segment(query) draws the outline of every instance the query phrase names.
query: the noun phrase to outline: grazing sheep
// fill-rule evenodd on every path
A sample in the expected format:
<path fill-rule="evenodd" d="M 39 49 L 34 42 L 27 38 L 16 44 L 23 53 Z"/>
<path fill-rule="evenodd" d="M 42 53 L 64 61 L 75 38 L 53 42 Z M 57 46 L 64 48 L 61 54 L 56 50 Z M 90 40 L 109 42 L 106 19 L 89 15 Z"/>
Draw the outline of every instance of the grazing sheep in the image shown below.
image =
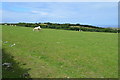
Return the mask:
<path fill-rule="evenodd" d="M 78 30 L 81 31 L 83 30 Z"/>
<path fill-rule="evenodd" d="M 69 76 L 67 77 L 66 75 L 65 78 L 71 78 Z"/>
<path fill-rule="evenodd" d="M 39 25 L 37 28 L 36 26 L 33 30 L 33 31 L 37 30 L 41 30 L 41 27 Z"/>

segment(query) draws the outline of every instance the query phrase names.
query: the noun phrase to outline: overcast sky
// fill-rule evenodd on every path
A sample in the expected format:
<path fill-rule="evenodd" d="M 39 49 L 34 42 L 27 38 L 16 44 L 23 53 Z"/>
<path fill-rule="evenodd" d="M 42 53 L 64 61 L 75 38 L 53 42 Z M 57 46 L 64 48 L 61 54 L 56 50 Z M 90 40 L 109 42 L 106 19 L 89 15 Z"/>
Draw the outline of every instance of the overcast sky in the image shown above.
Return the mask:
<path fill-rule="evenodd" d="M 116 2 L 33 2 L 3 2 L 2 5 L 2 11 L 1 10 L 0 13 L 2 12 L 3 13 L 2 16 L 2 22 L 46 22 L 63 23 L 73 23 L 88 24 L 103 27 L 117 27 L 118 21 L 118 3 Z"/>

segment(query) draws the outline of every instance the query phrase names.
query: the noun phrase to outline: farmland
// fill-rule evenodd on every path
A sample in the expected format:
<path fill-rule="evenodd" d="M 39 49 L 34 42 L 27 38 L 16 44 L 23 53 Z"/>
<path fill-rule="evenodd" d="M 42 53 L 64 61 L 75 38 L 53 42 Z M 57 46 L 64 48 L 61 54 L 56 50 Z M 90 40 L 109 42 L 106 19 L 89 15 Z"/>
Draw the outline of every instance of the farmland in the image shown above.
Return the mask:
<path fill-rule="evenodd" d="M 9 71 L 3 68 L 3 77 L 6 78 L 18 78 L 22 77 L 20 75 L 26 72 L 28 72 L 29 73 L 31 78 L 65 78 L 63 77 L 72 78 L 117 78 L 118 76 L 118 33 L 114 33 L 94 32 L 82 32 L 67 30 L 46 29 L 45 28 L 40 31 L 32 31 L 33 28 L 16 26 L 17 27 L 11 26 L 2 26 L 2 41 L 3 59 L 3 63 L 5 62 L 9 62 L 13 64 L 13 71 Z M 10 45 L 14 44 L 15 42 L 15 45 L 11 47 Z M 7 43 L 4 42 L 8 41 L 7 42 Z"/>

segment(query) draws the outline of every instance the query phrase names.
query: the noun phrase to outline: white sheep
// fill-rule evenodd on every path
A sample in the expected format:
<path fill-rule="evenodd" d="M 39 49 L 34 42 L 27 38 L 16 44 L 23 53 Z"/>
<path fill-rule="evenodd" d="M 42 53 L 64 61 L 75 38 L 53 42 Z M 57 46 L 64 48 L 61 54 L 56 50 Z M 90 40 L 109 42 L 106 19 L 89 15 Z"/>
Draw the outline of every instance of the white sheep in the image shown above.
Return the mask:
<path fill-rule="evenodd" d="M 37 30 L 41 30 L 41 27 L 39 25 L 37 28 L 36 26 L 33 30 L 33 31 Z"/>

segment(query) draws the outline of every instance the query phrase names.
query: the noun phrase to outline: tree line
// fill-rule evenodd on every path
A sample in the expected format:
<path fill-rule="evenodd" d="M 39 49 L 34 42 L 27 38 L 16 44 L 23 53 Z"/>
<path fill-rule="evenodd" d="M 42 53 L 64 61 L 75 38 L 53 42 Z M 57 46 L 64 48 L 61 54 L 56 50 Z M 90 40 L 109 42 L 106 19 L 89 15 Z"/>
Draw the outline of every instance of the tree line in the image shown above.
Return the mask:
<path fill-rule="evenodd" d="M 120 29 L 116 28 L 106 28 L 100 27 L 89 25 L 76 24 L 64 23 L 65 24 L 53 23 L 48 22 L 46 23 L 27 23 L 22 22 L 18 23 L 3 23 L 3 25 L 7 24 L 8 25 L 14 25 L 28 27 L 34 27 L 41 26 L 41 28 L 45 28 L 58 29 L 69 30 L 82 31 L 96 32 L 105 32 L 118 33 L 120 32 Z"/>

